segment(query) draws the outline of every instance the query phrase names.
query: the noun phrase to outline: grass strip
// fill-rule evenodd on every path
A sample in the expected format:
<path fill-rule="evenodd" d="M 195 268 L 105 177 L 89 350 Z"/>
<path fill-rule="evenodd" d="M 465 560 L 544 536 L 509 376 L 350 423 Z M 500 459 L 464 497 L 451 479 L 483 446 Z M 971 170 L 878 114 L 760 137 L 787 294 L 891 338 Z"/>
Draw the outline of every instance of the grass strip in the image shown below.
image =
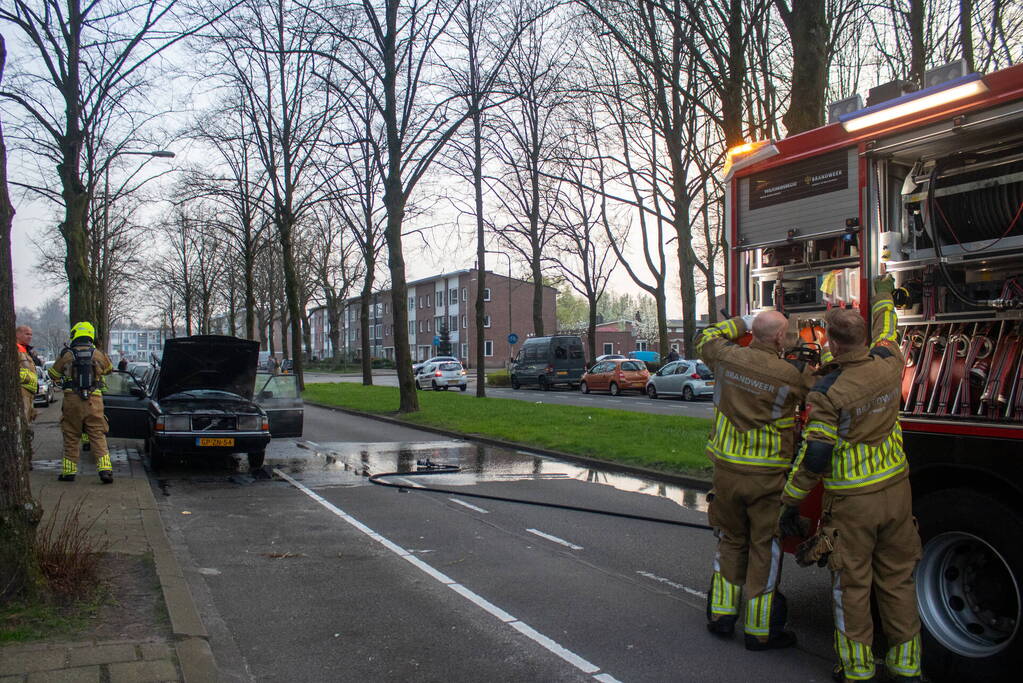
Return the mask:
<path fill-rule="evenodd" d="M 306 400 L 396 418 L 411 425 L 429 426 L 462 433 L 505 440 L 526 446 L 532 446 L 695 476 L 707 476 L 711 470 L 704 450 L 711 421 L 703 418 L 658 415 L 602 408 L 559 405 L 498 398 L 479 398 L 454 392 L 419 392 L 420 412 L 409 414 L 398 414 L 399 396 L 397 387 L 381 387 L 342 382 L 308 384 L 304 393 Z"/>

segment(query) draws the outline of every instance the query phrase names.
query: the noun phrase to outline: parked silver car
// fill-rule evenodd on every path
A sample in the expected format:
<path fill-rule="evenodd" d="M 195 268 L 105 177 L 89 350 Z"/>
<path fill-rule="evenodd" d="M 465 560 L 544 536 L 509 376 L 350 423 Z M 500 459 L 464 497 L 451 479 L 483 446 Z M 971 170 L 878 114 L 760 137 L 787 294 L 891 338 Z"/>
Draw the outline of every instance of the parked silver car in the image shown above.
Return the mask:
<path fill-rule="evenodd" d="M 657 398 L 663 396 L 681 396 L 683 400 L 691 401 L 698 397 L 711 396 L 714 391 L 715 382 L 713 373 L 705 364 L 697 360 L 680 360 L 665 364 L 655 374 L 651 376 L 646 386 L 647 395 L 651 398 Z"/>
<path fill-rule="evenodd" d="M 417 389 L 447 390 L 453 386 L 464 392 L 467 388 L 467 379 L 466 372 L 459 361 L 425 362 L 419 369 L 415 377 L 415 381 Z"/>
<path fill-rule="evenodd" d="M 36 368 L 38 383 L 37 391 L 33 403 L 38 406 L 47 407 L 55 401 L 60 390 L 50 378 L 43 368 L 37 366 Z"/>

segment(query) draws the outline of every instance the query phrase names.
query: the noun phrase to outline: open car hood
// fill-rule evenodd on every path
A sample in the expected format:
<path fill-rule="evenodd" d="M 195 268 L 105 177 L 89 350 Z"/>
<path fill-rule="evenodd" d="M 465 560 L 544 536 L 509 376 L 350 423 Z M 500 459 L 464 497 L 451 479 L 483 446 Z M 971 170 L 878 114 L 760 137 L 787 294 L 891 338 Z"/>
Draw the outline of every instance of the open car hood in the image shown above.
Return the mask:
<path fill-rule="evenodd" d="M 169 339 L 165 342 L 155 396 L 159 400 L 176 393 L 201 389 L 219 390 L 231 392 L 250 400 L 253 396 L 259 348 L 259 342 L 227 336 L 211 335 L 197 335 L 186 337 Z"/>

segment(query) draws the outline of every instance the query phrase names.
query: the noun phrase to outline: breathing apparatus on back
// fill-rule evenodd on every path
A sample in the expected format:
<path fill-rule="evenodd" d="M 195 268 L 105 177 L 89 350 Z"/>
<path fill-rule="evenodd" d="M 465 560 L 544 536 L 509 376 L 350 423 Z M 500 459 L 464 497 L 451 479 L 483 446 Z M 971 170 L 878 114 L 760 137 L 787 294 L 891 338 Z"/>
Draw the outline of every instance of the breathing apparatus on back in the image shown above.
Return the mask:
<path fill-rule="evenodd" d="M 97 387 L 93 358 L 96 349 L 93 342 L 95 331 L 92 325 L 87 322 L 79 322 L 71 328 L 71 342 L 67 350 L 72 354 L 71 375 L 71 381 L 65 384 L 65 389 L 71 389 L 84 400 L 88 400 L 89 396 Z"/>

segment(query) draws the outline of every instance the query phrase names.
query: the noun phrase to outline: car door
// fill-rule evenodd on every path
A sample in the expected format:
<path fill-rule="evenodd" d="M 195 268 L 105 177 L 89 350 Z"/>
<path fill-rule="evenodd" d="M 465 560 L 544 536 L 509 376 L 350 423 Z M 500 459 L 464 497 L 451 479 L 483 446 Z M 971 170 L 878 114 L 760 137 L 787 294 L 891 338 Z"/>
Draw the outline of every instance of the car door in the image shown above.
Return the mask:
<path fill-rule="evenodd" d="M 686 384 L 690 382 L 692 379 L 691 375 L 695 372 L 695 363 L 689 362 L 680 362 L 678 369 L 676 371 L 676 376 L 678 380 L 678 391 L 681 393 Z"/>
<path fill-rule="evenodd" d="M 607 372 L 613 363 L 605 361 L 598 364 L 592 369 L 587 381 L 591 389 L 600 390 L 606 390 L 608 387 Z"/>
<path fill-rule="evenodd" d="M 304 420 L 304 405 L 299 389 L 297 375 L 271 375 L 259 373 L 257 377 L 256 386 L 261 388 L 257 391 L 255 402 L 262 407 L 267 414 L 272 438 L 302 437 Z"/>
<path fill-rule="evenodd" d="M 658 370 L 656 374 L 655 385 L 659 394 L 673 395 L 679 392 L 678 381 L 674 373 L 679 363 L 669 363 Z"/>
<path fill-rule="evenodd" d="M 146 439 L 150 434 L 149 406 L 151 401 L 146 391 L 132 374 L 122 371 L 115 371 L 105 377 L 106 388 L 103 393 L 104 412 L 109 426 L 108 437 Z"/>
<path fill-rule="evenodd" d="M 433 379 L 432 374 L 434 371 L 434 367 L 433 363 L 426 362 L 420 367 L 416 377 L 419 383 L 420 388 L 424 389 L 424 390 L 432 388 L 432 381 Z"/>

